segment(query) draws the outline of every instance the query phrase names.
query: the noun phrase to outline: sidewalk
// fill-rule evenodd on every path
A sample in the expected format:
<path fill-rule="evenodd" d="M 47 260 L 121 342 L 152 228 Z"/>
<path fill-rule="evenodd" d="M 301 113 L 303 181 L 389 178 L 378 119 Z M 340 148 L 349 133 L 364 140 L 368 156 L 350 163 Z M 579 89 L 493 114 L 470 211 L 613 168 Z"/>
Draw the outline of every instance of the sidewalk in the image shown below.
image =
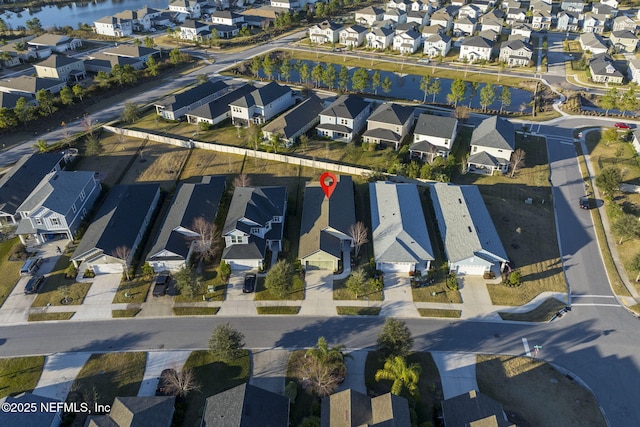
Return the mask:
<path fill-rule="evenodd" d="M 192 351 L 151 351 L 147 353 L 147 360 L 142 382 L 139 390 L 137 396 L 155 396 L 156 391 L 161 374 L 164 369 L 174 369 L 178 371 L 181 370 Z"/>
<path fill-rule="evenodd" d="M 91 355 L 91 353 L 58 353 L 46 357 L 45 363 L 39 381 L 32 394 L 34 394 L 62 401 L 65 401 L 68 394 L 75 379 Z"/>

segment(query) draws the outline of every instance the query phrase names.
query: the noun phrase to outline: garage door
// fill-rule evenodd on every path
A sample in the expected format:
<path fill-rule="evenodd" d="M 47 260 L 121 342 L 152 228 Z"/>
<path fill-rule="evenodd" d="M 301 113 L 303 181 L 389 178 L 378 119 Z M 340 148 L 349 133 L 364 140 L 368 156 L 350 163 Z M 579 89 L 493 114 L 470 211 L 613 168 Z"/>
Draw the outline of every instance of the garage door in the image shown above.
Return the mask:
<path fill-rule="evenodd" d="M 327 270 L 332 271 L 334 270 L 334 266 L 333 262 L 329 261 L 313 260 L 315 261 L 306 261 L 305 266 L 306 271 L 312 270 Z"/>
<path fill-rule="evenodd" d="M 122 265 L 117 263 L 111 263 L 107 264 L 97 264 L 93 265 L 93 271 L 97 274 L 102 274 L 121 273 L 124 271 Z"/>
<path fill-rule="evenodd" d="M 255 260 L 226 260 L 226 261 L 230 266 L 232 270 L 246 270 L 251 269 L 258 268 L 258 262 Z"/>
<path fill-rule="evenodd" d="M 411 263 L 392 263 L 381 262 L 377 263 L 377 269 L 378 269 L 384 272 L 402 272 L 407 273 L 414 268 L 415 264 Z"/>
<path fill-rule="evenodd" d="M 457 270 L 457 274 L 460 275 L 475 275 L 480 276 L 484 274 L 484 266 L 470 265 L 459 265 Z"/>

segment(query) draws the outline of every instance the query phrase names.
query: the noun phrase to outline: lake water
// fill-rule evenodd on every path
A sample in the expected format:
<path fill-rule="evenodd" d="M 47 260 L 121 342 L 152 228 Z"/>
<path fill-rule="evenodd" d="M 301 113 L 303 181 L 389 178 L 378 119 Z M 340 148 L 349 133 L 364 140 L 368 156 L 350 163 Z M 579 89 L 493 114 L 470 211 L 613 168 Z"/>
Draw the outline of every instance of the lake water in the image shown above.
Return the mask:
<path fill-rule="evenodd" d="M 424 98 L 424 93 L 420 88 L 420 81 L 422 77 L 417 75 L 396 73 L 384 71 L 380 71 L 382 81 L 388 76 L 392 83 L 390 92 L 386 94 L 378 87 L 377 94 L 383 96 L 388 96 L 394 98 L 422 102 Z M 520 111 L 523 104 L 525 105 L 524 112 L 530 112 L 532 107 L 528 106 L 532 99 L 532 93 L 522 89 L 510 88 L 511 94 L 511 102 L 510 106 L 505 106 L 502 110 L 516 112 Z M 435 96 L 435 103 L 448 104 L 447 96 L 450 92 L 451 83 L 454 80 L 441 78 L 440 81 L 441 92 Z M 459 105 L 466 105 L 475 108 L 481 108 L 480 101 L 480 89 L 486 85 L 482 84 L 472 99 L 470 89 L 468 84 L 464 100 L 459 103 Z M 495 102 L 491 105 L 486 109 L 500 110 L 500 104 L 499 97 L 502 87 L 498 85 L 494 85 L 496 96 Z M 300 79 L 298 71 L 294 70 L 292 65 L 289 81 L 293 83 L 299 83 Z M 303 61 L 307 62 L 310 72 L 317 64 L 317 62 L 311 61 Z M 351 78 L 356 68 L 349 69 L 349 88 L 351 88 Z M 433 95 L 427 95 L 427 102 L 434 102 Z M 373 94 L 375 92 L 368 86 L 365 93 Z M 341 67 L 338 65 L 334 64 L 338 75 Z M 274 67 L 274 75 L 278 77 L 277 72 L 279 67 Z M 266 77 L 261 69 L 260 76 Z M 373 70 L 369 70 L 369 76 L 373 74 Z M 328 64 L 321 63 L 324 67 Z"/>
<path fill-rule="evenodd" d="M 169 0 L 103 0 L 105 1 L 80 2 L 72 3 L 65 5 L 54 5 L 37 8 L 25 9 L 18 14 L 10 11 L 6 11 L 0 15 L 4 21 L 14 29 L 20 26 L 26 26 L 26 21 L 36 17 L 40 20 L 44 28 L 56 26 L 60 27 L 65 26 L 71 26 L 78 29 L 78 23 L 86 23 L 92 26 L 94 21 L 103 17 L 115 14 L 125 10 L 137 10 L 145 6 L 157 9 L 168 9 Z"/>

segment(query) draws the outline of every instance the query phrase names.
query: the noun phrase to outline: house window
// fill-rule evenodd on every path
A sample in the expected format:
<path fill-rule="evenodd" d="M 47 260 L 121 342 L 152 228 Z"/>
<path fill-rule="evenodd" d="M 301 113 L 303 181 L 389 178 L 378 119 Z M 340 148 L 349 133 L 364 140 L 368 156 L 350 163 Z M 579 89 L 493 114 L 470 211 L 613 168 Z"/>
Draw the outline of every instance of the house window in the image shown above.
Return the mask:
<path fill-rule="evenodd" d="M 259 228 L 255 227 L 253 228 L 251 228 L 251 234 L 258 234 L 259 232 Z"/>
<path fill-rule="evenodd" d="M 61 225 L 60 224 L 60 222 L 58 218 L 51 218 L 51 221 L 52 225 L 57 226 Z"/>
<path fill-rule="evenodd" d="M 279 216 L 274 216 L 272 220 L 272 222 L 276 223 L 280 223 L 281 221 Z"/>
<path fill-rule="evenodd" d="M 39 218 L 35 218 L 35 221 L 37 225 L 42 225 L 42 220 Z"/>
<path fill-rule="evenodd" d="M 348 120 L 346 119 L 340 119 L 340 124 L 342 125 L 346 125 L 348 124 Z"/>
<path fill-rule="evenodd" d="M 478 148 L 477 146 L 474 146 L 473 149 L 474 152 L 477 152 Z"/>
<path fill-rule="evenodd" d="M 243 242 L 243 237 L 241 236 L 231 236 L 231 240 L 230 238 L 232 244 L 239 244 Z"/>
<path fill-rule="evenodd" d="M 77 211 L 76 205 L 74 203 L 71 207 L 73 213 L 76 213 Z"/>
<path fill-rule="evenodd" d="M 449 143 L 449 139 L 445 139 L 444 142 L 445 145 L 448 145 Z"/>

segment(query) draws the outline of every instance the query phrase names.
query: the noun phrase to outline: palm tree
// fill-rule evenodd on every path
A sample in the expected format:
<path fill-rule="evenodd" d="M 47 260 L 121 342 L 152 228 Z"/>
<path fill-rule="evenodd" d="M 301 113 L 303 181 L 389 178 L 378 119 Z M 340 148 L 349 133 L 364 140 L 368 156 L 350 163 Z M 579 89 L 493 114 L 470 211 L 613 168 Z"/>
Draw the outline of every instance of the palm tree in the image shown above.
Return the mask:
<path fill-rule="evenodd" d="M 408 365 L 403 357 L 396 356 L 388 359 L 384 364 L 383 369 L 377 371 L 375 377 L 375 381 L 386 380 L 394 381 L 391 388 L 391 394 L 399 395 L 405 387 L 416 401 L 419 397 L 418 381 L 421 373 L 421 367 L 418 363 Z"/>
<path fill-rule="evenodd" d="M 345 357 L 352 357 L 349 355 L 345 355 L 343 352 L 345 345 L 338 345 L 331 348 L 325 338 L 320 336 L 315 347 L 307 350 L 305 357 L 313 357 L 319 362 L 324 365 L 343 364 Z"/>
<path fill-rule="evenodd" d="M 35 144 L 34 147 L 35 148 L 41 153 L 45 153 L 49 150 L 49 146 L 46 140 L 42 139 L 38 139 Z"/>

